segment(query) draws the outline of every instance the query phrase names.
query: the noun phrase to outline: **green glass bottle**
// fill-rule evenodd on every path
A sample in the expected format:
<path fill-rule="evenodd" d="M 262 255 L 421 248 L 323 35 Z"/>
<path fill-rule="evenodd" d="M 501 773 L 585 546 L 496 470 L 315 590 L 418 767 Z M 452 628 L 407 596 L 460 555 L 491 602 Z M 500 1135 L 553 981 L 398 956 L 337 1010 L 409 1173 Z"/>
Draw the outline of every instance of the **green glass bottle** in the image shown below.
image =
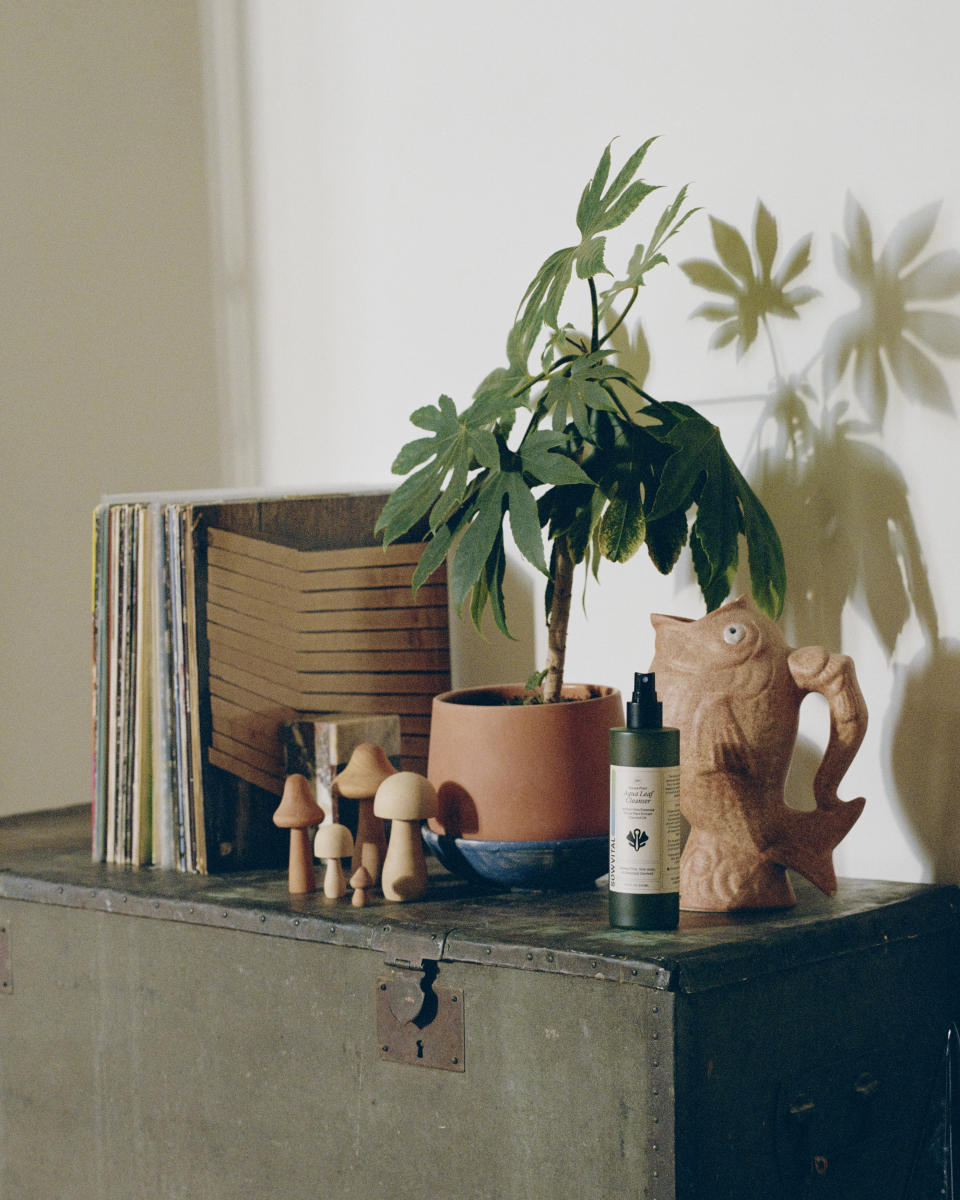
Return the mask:
<path fill-rule="evenodd" d="M 610 730 L 610 851 L 609 918 L 611 927 L 646 930 L 676 929 L 679 919 L 679 863 L 682 846 L 682 822 L 679 806 L 679 730 L 662 725 L 662 705 L 657 698 L 654 673 L 635 673 L 633 697 L 626 707 L 626 726 Z"/>

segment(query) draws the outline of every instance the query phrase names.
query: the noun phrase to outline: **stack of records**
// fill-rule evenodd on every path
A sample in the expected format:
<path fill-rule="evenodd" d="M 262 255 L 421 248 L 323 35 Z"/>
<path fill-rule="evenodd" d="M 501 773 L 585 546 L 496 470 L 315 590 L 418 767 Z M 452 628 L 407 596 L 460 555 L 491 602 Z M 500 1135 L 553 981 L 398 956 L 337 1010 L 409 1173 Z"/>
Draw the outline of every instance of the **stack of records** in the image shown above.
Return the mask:
<path fill-rule="evenodd" d="M 281 865 L 286 854 L 284 837 L 271 823 L 285 772 L 281 725 L 331 714 L 394 715 L 400 719 L 400 765 L 424 773 L 432 696 L 450 687 L 447 592 L 442 570 L 414 596 L 410 582 L 422 547 L 417 541 L 382 549 L 372 534 L 386 495 L 227 496 L 204 493 L 186 497 L 107 497 L 95 512 L 94 529 L 93 784 L 93 855 L 95 860 L 127 865 L 153 864 L 193 872 Z"/>

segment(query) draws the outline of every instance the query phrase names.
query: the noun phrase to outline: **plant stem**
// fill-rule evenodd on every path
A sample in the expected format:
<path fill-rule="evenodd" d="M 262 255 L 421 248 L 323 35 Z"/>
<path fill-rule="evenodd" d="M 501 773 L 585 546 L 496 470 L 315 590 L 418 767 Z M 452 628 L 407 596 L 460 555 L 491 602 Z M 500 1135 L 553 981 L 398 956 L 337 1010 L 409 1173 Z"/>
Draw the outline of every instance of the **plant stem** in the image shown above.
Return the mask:
<path fill-rule="evenodd" d="M 548 640 L 546 664 L 546 675 L 543 685 L 543 698 L 547 703 L 559 700 L 563 683 L 566 643 L 575 565 L 565 536 L 561 535 L 555 540 L 553 558 L 553 590 L 548 625 Z"/>
<path fill-rule="evenodd" d="M 623 323 L 633 305 L 637 298 L 639 289 L 634 287 L 630 298 L 614 324 L 599 341 L 596 348 L 598 349 L 612 337 Z"/>
<path fill-rule="evenodd" d="M 591 302 L 591 352 L 595 353 L 599 347 L 599 327 L 598 296 L 594 277 L 592 275 L 588 280 Z"/>

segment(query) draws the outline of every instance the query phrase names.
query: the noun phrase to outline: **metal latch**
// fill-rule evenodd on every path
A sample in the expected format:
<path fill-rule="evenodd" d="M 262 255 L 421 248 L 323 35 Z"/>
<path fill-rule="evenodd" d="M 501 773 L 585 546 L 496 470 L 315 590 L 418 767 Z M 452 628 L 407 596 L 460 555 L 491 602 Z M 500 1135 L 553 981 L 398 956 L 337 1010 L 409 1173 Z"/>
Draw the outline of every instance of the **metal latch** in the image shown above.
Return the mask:
<path fill-rule="evenodd" d="M 463 1016 L 464 1002 L 463 991 L 435 986 L 444 938 L 410 933 L 383 927 L 385 962 L 391 967 L 390 974 L 377 979 L 376 1004 L 379 1057 L 384 1060 L 458 1072 L 465 1072 L 464 1021 Z"/>

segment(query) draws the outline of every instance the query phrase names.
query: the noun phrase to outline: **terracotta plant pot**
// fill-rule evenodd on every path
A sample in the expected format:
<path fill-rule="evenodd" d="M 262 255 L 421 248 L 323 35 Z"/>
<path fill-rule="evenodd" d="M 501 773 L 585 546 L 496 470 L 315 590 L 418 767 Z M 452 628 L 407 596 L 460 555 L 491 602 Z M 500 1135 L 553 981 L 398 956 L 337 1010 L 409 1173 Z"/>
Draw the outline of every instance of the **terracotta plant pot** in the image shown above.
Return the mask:
<path fill-rule="evenodd" d="M 560 702 L 549 704 L 504 704 L 503 699 L 517 699 L 525 694 L 521 684 L 452 691 L 434 698 L 427 775 L 438 791 L 439 815 L 429 821 L 430 829 L 449 838 L 512 842 L 532 842 L 605 836 L 609 827 L 609 729 L 624 722 L 621 694 L 615 688 L 584 685 L 565 685 Z"/>

